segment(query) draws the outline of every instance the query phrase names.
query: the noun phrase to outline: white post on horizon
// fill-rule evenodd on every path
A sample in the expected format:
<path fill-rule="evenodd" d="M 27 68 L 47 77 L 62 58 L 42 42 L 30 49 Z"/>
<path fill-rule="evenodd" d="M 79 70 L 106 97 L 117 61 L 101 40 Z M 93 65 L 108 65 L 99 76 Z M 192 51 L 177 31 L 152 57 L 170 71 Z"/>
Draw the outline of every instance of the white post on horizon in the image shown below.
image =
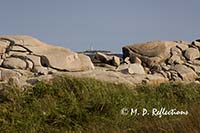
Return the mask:
<path fill-rule="evenodd" d="M 90 48 L 90 49 L 88 50 L 93 51 L 93 43 L 92 45 L 91 43 Z"/>

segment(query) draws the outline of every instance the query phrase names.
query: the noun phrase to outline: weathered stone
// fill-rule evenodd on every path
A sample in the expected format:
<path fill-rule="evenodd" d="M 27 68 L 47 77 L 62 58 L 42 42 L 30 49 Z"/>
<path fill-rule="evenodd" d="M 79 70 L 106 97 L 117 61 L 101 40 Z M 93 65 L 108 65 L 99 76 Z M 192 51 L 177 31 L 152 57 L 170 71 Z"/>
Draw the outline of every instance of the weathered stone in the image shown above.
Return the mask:
<path fill-rule="evenodd" d="M 199 45 L 197 40 L 192 44 L 186 43 L 182 41 L 173 42 L 169 41 L 157 41 L 144 43 L 123 47 L 124 64 L 120 64 L 120 58 L 116 56 L 109 56 L 101 53 L 97 53 L 98 55 L 99 62 L 95 62 L 95 68 L 89 57 L 82 54 L 78 54 L 65 48 L 49 45 L 29 36 L 0 36 L 0 61 L 1 67 L 7 67 L 13 69 L 11 70 L 0 67 L 0 80 L 4 80 L 9 82 L 16 81 L 16 83 L 21 85 L 27 83 L 34 84 L 39 80 L 27 80 L 30 79 L 38 79 L 41 77 L 47 78 L 47 76 L 52 76 L 58 74 L 65 74 L 86 76 L 106 81 L 110 81 L 116 83 L 127 83 L 134 84 L 141 83 L 160 84 L 169 80 L 180 81 L 192 81 L 199 80 L 200 70 Z M 85 71 L 87 70 L 93 70 L 91 71 Z M 27 75 L 26 72 L 30 72 Z"/>
<path fill-rule="evenodd" d="M 159 85 L 157 84 L 165 83 L 169 80 L 168 79 L 163 77 L 161 74 L 157 74 L 149 75 L 148 73 L 147 77 L 149 85 L 150 84 Z"/>
<path fill-rule="evenodd" d="M 27 58 L 33 63 L 33 67 L 40 66 L 38 67 L 43 67 L 41 64 L 41 60 L 39 59 L 42 59 L 38 56 L 32 55 L 26 55 Z"/>
<path fill-rule="evenodd" d="M 151 73 L 153 73 L 153 74 L 158 72 L 162 70 L 162 68 L 159 64 L 155 64 L 154 66 L 150 68 Z"/>
<path fill-rule="evenodd" d="M 188 48 L 189 48 L 189 44 L 191 43 L 182 41 L 175 46 L 178 48 L 183 52 Z"/>
<path fill-rule="evenodd" d="M 23 60 L 19 58 L 9 57 L 11 58 L 7 58 L 3 61 L 2 66 L 6 68 L 13 69 L 26 69 L 27 67 L 27 63 Z"/>
<path fill-rule="evenodd" d="M 195 60 L 191 61 L 188 61 L 188 63 L 195 65 L 200 66 L 200 60 Z"/>
<path fill-rule="evenodd" d="M 67 69 L 65 70 L 69 70 L 74 72 L 76 71 L 80 71 L 93 70 L 94 68 L 94 66 L 92 62 L 91 62 L 89 57 L 82 54 L 77 54 L 77 58 L 76 56 L 77 59 L 70 62 L 68 62 L 68 66 L 66 67 Z"/>
<path fill-rule="evenodd" d="M 131 64 L 130 59 L 130 57 L 126 57 L 124 60 L 125 63 L 127 64 Z"/>
<path fill-rule="evenodd" d="M 34 71 L 35 75 L 47 75 L 49 71 L 48 70 L 47 68 L 38 66 L 34 66 L 32 70 L 33 73 Z"/>
<path fill-rule="evenodd" d="M 116 71 L 116 67 L 109 64 L 103 63 L 95 63 L 95 70 L 98 66 L 98 69 L 100 66 L 100 68 L 109 70 Z"/>
<path fill-rule="evenodd" d="M 165 59 L 170 56 L 170 48 L 176 46 L 177 44 L 176 42 L 168 41 L 154 41 L 152 42 L 140 43 L 138 44 L 126 46 L 122 48 L 123 54 L 123 56 L 124 58 L 130 55 L 130 51 L 134 52 L 135 53 L 139 54 L 143 56 L 152 57 L 160 57 L 160 60 L 156 61 L 159 62 L 164 59 Z"/>
<path fill-rule="evenodd" d="M 0 66 L 1 66 L 4 60 L 5 59 L 0 59 Z"/>
<path fill-rule="evenodd" d="M 187 49 L 186 50 L 184 55 L 188 60 L 192 60 L 191 61 L 197 58 L 199 58 L 200 54 L 198 49 L 193 48 L 189 48 Z"/>
<path fill-rule="evenodd" d="M 98 52 L 96 53 L 94 58 L 98 60 L 103 63 L 107 63 L 110 59 L 111 61 L 111 58 L 108 58 L 110 57 L 100 52 Z"/>
<path fill-rule="evenodd" d="M 24 76 L 20 78 L 26 78 L 24 79 L 34 76 L 34 73 L 33 73 L 29 70 L 15 69 L 11 69 L 14 71 L 18 73 L 22 76 Z"/>
<path fill-rule="evenodd" d="M 168 64 L 172 65 L 175 64 L 183 64 L 185 60 L 185 59 L 182 55 L 182 51 L 177 47 L 172 47 L 170 50 L 171 56 L 168 60 Z"/>
<path fill-rule="evenodd" d="M 57 52 L 61 53 L 56 55 L 56 53 L 55 52 L 51 54 L 51 53 L 46 54 L 46 56 L 44 53 L 44 56 L 48 59 L 49 65 L 53 68 L 60 70 L 74 71 L 78 71 L 80 70 L 82 66 L 77 66 L 73 64 L 82 64 L 87 63 L 85 62 L 78 62 L 81 61 L 78 56 L 78 54 L 74 53 L 67 53 L 67 54 L 66 56 L 66 51 L 59 52 L 59 49 Z M 94 67 L 90 64 L 84 64 L 87 65 L 92 69 Z M 88 56 L 88 60 L 87 62 L 91 62 L 90 58 Z M 87 56 L 83 55 L 86 57 L 87 57 Z"/>
<path fill-rule="evenodd" d="M 9 51 L 9 52 L 7 56 L 8 57 L 10 57 L 13 56 L 11 57 L 15 56 L 13 57 L 18 56 L 24 56 L 24 57 L 28 54 L 24 52 L 23 52 Z"/>
<path fill-rule="evenodd" d="M 194 64 L 185 63 L 186 66 L 191 68 L 192 69 L 198 74 L 200 74 L 200 66 L 192 65 Z"/>
<path fill-rule="evenodd" d="M 112 59 L 112 64 L 115 66 L 119 66 L 120 64 L 120 58 L 116 56 L 113 56 Z"/>
<path fill-rule="evenodd" d="M 1 40 L 0 38 L 0 46 L 6 48 L 8 47 L 10 43 L 8 41 L 4 40 Z"/>
<path fill-rule="evenodd" d="M 142 66 L 142 65 L 136 63 L 134 64 L 123 64 L 119 66 L 116 70 L 116 71 L 121 72 L 124 74 L 146 74 L 146 73 L 143 67 Z"/>
<path fill-rule="evenodd" d="M 143 66 L 137 63 L 133 63 L 135 64 L 130 64 L 128 67 L 128 73 L 131 74 L 146 74 L 144 70 Z"/>
<path fill-rule="evenodd" d="M 163 77 L 168 79 L 168 75 L 167 72 L 166 72 L 162 70 L 158 72 L 159 75 L 160 73 Z M 156 73 L 155 72 L 155 74 L 156 74 Z"/>
<path fill-rule="evenodd" d="M 110 64 L 111 65 L 115 66 L 119 66 L 121 62 L 119 57 L 115 56 L 108 56 L 102 53 L 98 52 L 97 52 L 94 57 L 95 59 L 102 63 Z"/>
<path fill-rule="evenodd" d="M 176 65 L 172 68 L 171 69 L 176 71 L 176 73 L 177 71 L 182 80 L 187 81 L 193 81 L 198 77 L 196 73 L 190 68 L 184 65 Z"/>
<path fill-rule="evenodd" d="M 26 70 L 27 69 L 28 70 L 32 70 L 34 66 L 32 61 L 30 60 L 26 60 L 27 66 Z"/>
<path fill-rule="evenodd" d="M 9 79 L 14 78 L 20 78 L 21 74 L 13 70 L 2 68 L 0 68 L 0 80 L 3 81 L 9 81 Z"/>
<path fill-rule="evenodd" d="M 179 44 L 189 45 L 190 43 L 186 41 L 182 40 L 175 40 L 177 41 L 173 41 Z"/>
<path fill-rule="evenodd" d="M 15 85 L 20 87 L 23 86 L 22 81 L 18 80 L 20 79 L 16 77 L 12 77 L 8 80 L 8 84 L 10 84 Z"/>
<path fill-rule="evenodd" d="M 164 63 L 160 63 L 162 64 L 160 65 L 162 69 L 162 70 L 167 71 L 170 69 L 170 65 L 167 65 L 167 64 L 163 62 Z"/>
<path fill-rule="evenodd" d="M 129 64 L 121 64 L 121 65 L 117 67 L 116 71 L 121 72 L 125 74 L 128 74 L 128 70 Z"/>
<path fill-rule="evenodd" d="M 0 59 L 3 59 L 5 55 L 4 55 L 6 51 L 6 50 L 8 47 L 9 46 L 9 42 L 5 41 L 7 40 L 1 40 L 0 38 Z"/>
<path fill-rule="evenodd" d="M 151 74 L 151 72 L 149 68 L 148 67 L 144 67 L 145 73 L 150 74 Z"/>
<path fill-rule="evenodd" d="M 171 73 L 169 71 L 165 71 L 166 74 L 168 79 L 171 80 Z"/>
<path fill-rule="evenodd" d="M 94 68 L 94 66 L 89 57 L 82 54 L 78 54 L 78 56 L 79 60 L 74 61 L 77 63 L 74 63 L 79 65 L 78 66 L 75 70 L 74 68 L 74 71 L 80 71 L 93 70 Z M 75 64 L 70 64 L 73 65 L 71 66 L 75 68 L 75 66 L 73 66 Z M 72 67 L 71 69 L 73 69 Z"/>
<path fill-rule="evenodd" d="M 170 51 L 172 55 L 182 55 L 182 51 L 178 48 L 175 46 L 171 48 Z"/>
<path fill-rule="evenodd" d="M 41 57 L 33 55 L 27 55 L 27 56 L 30 61 L 29 64 L 30 62 L 29 66 L 30 64 L 30 69 L 32 67 L 31 71 L 37 75 L 43 75 L 48 74 L 48 69 L 47 68 L 42 66 L 41 61 Z"/>
<path fill-rule="evenodd" d="M 142 65 L 146 67 L 147 65 L 147 67 L 151 67 L 158 63 L 157 61 L 160 60 L 160 57 L 151 57 L 151 58 L 144 56 L 138 54 L 131 51 L 130 50 L 130 55 L 128 56 L 133 57 L 139 57 L 137 58 L 141 59 L 142 63 Z"/>
<path fill-rule="evenodd" d="M 81 60 L 79 58 L 78 60 L 78 55 L 68 49 L 62 47 L 54 46 L 49 45 L 38 40 L 32 37 L 28 36 L 0 36 L 0 38 L 7 38 L 12 44 L 13 42 L 19 46 L 23 47 L 30 53 L 39 56 L 43 56 L 47 58 L 50 66 L 58 70 L 64 70 L 71 71 L 70 68 L 73 68 L 73 71 L 76 71 L 72 66 L 74 62 L 79 61 Z M 81 64 L 88 65 L 91 69 L 95 67 L 90 63 L 88 64 L 84 64 L 85 62 L 81 62 L 83 63 Z M 82 68 L 78 68 L 78 66 L 76 66 L 78 72 Z M 87 62 L 91 62 L 92 61 L 88 58 L 86 59 L 88 60 Z M 80 67 L 82 67 L 81 65 Z"/>
<path fill-rule="evenodd" d="M 26 52 L 28 51 L 24 48 L 19 46 L 13 46 L 11 50 L 14 51 L 22 52 Z"/>
<path fill-rule="evenodd" d="M 196 41 L 193 41 L 192 44 L 193 45 L 199 48 L 200 48 L 200 43 L 197 39 Z"/>
<path fill-rule="evenodd" d="M 181 56 L 175 55 L 174 55 L 168 59 L 168 63 L 172 65 L 173 64 L 183 64 L 184 62 L 181 58 Z"/>
<path fill-rule="evenodd" d="M 142 64 L 142 62 L 138 57 L 134 56 L 131 54 L 130 57 L 130 61 L 131 63 L 135 63 Z"/>
<path fill-rule="evenodd" d="M 180 77 L 178 72 L 174 70 L 171 70 L 167 72 L 168 78 L 169 79 L 175 81 L 182 81 L 182 78 Z"/>
<path fill-rule="evenodd" d="M 0 46 L 0 58 L 2 58 L 2 56 L 6 51 L 6 49 L 5 48 Z"/>

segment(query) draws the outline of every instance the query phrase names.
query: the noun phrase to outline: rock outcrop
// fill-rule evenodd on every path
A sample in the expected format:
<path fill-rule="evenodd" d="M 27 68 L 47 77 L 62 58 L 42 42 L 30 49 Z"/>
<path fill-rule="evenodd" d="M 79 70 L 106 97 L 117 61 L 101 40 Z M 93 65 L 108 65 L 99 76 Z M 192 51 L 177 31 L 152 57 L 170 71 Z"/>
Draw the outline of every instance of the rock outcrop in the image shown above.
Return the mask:
<path fill-rule="evenodd" d="M 120 58 L 116 56 L 109 56 L 100 52 L 97 52 L 95 55 L 93 60 L 97 60 L 93 62 L 95 63 L 97 61 L 98 62 L 108 64 L 113 66 L 117 66 L 116 67 L 120 65 Z"/>
<path fill-rule="evenodd" d="M 128 55 L 130 58 L 130 60 L 135 60 L 131 58 L 139 57 L 143 64 L 144 65 L 146 65 L 150 67 L 154 66 L 155 62 L 156 64 L 160 62 L 161 62 L 170 56 L 170 49 L 175 46 L 176 46 L 176 42 L 172 42 L 168 41 L 165 42 L 161 41 L 154 41 L 156 42 L 151 42 L 143 43 L 132 45 L 126 46 L 122 48 L 123 54 L 123 58 L 127 57 Z"/>
<path fill-rule="evenodd" d="M 0 79 L 3 80 L 7 80 L 15 75 L 18 75 L 18 70 L 30 71 L 33 75 L 36 75 L 52 73 L 52 71 L 66 71 L 73 72 L 90 70 L 94 69 L 93 63 L 91 62 L 90 58 L 85 55 L 75 53 L 66 48 L 55 46 L 49 45 L 34 38 L 29 36 L 0 36 L 0 74 L 1 72 Z M 23 71 L 20 72 L 23 74 Z"/>
<path fill-rule="evenodd" d="M 182 41 L 154 41 L 132 45 L 125 46 L 122 48 L 124 61 L 127 62 L 128 57 L 130 61 L 141 60 L 142 67 L 149 69 L 149 73 L 151 73 L 150 79 L 154 79 L 157 77 L 153 78 L 152 76 L 156 74 L 157 75 L 162 75 L 166 80 L 183 81 L 196 81 L 198 82 L 200 74 L 199 75 L 200 65 L 200 54 L 199 50 L 200 46 L 198 40 L 191 43 L 186 42 Z"/>
<path fill-rule="evenodd" d="M 125 46 L 122 48 L 123 52 L 123 60 L 118 56 L 111 54 L 105 54 L 98 52 L 90 59 L 87 55 L 75 53 L 66 48 L 49 45 L 34 38 L 29 36 L 0 36 L 0 81 L 6 83 L 11 81 L 16 83 L 19 85 L 35 84 L 41 79 L 48 81 L 52 80 L 54 75 L 61 74 L 67 74 L 77 76 L 95 78 L 99 80 L 108 81 L 116 83 L 122 83 L 137 84 L 141 83 L 158 84 L 169 81 L 198 82 L 200 81 L 200 40 L 193 41 L 192 43 L 181 41 L 155 41 Z"/>

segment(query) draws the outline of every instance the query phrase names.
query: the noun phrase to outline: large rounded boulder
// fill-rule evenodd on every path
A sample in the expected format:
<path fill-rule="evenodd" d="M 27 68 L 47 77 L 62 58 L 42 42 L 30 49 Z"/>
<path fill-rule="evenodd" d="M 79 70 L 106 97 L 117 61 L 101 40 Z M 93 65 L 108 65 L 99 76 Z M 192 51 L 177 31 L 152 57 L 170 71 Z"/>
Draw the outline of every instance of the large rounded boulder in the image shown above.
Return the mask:
<path fill-rule="evenodd" d="M 154 64 L 151 63 L 158 63 L 166 59 L 170 56 L 170 49 L 175 46 L 177 45 L 177 43 L 172 41 L 151 41 L 153 42 L 140 43 L 132 45 L 125 46 L 122 48 L 123 54 L 123 58 L 124 58 L 128 57 L 133 58 L 137 57 L 141 59 L 143 63 L 145 63 L 150 66 Z"/>

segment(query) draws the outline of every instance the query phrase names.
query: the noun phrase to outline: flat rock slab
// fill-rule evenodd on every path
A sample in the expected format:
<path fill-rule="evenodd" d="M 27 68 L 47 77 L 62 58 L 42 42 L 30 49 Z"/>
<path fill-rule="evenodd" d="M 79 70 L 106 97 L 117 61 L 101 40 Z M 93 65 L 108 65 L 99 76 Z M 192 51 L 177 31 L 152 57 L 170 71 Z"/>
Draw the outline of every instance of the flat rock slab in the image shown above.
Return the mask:
<path fill-rule="evenodd" d="M 133 63 L 135 64 L 129 64 L 128 69 L 128 73 L 131 74 L 146 74 L 144 69 L 142 65 L 137 63 Z"/>

